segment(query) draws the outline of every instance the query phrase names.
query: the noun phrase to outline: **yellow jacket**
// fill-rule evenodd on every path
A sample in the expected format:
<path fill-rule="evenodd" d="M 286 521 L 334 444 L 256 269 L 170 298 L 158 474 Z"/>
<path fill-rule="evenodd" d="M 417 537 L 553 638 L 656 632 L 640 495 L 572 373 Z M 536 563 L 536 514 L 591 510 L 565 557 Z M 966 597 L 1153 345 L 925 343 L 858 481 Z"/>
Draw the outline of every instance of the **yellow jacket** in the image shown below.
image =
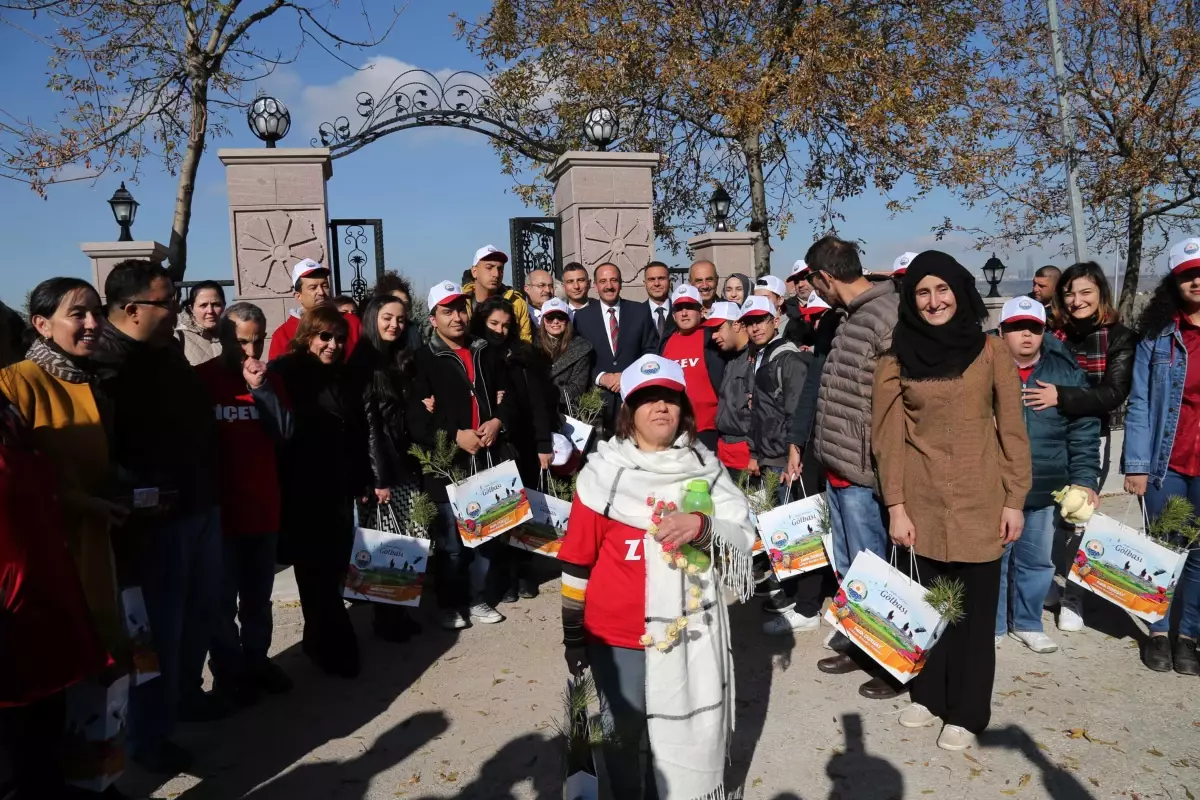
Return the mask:
<path fill-rule="evenodd" d="M 505 299 L 509 301 L 513 306 L 521 338 L 528 343 L 532 343 L 532 327 L 527 302 L 521 293 L 516 290 L 502 284 L 500 294 Z M 474 283 L 466 283 L 462 288 L 468 299 L 468 311 L 473 314 L 475 305 Z"/>

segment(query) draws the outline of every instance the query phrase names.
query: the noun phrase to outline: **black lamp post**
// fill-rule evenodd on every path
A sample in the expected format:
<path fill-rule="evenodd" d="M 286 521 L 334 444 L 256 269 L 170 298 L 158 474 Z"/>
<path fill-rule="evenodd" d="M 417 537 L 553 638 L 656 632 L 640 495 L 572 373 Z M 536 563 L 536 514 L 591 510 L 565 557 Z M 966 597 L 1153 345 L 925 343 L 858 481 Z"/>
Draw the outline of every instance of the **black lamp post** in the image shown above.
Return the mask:
<path fill-rule="evenodd" d="M 131 227 L 134 221 L 139 204 L 125 186 L 122 181 L 119 188 L 108 201 L 116 221 L 120 227 L 120 234 L 117 241 L 134 241 L 131 232 Z"/>
<path fill-rule="evenodd" d="M 247 122 L 252 132 L 256 137 L 265 142 L 267 148 L 276 148 L 276 142 L 284 137 L 290 129 L 290 113 L 285 105 L 277 99 L 269 96 L 259 96 L 249 107 L 247 111 Z"/>
<path fill-rule="evenodd" d="M 715 231 L 722 232 L 728 231 L 726 224 L 728 216 L 731 199 L 728 193 L 724 190 L 723 186 L 718 185 L 710 200 L 710 205 L 715 223 Z"/>
<path fill-rule="evenodd" d="M 602 152 L 617 138 L 619 131 L 619 119 L 614 111 L 606 107 L 598 107 L 590 110 L 585 117 L 583 130 L 585 138 Z"/>
<path fill-rule="evenodd" d="M 985 263 L 982 270 L 985 279 L 990 286 L 990 290 L 987 296 L 989 298 L 997 298 L 1001 296 L 998 290 L 998 286 L 1002 279 L 1006 268 L 993 252 L 991 257 Z"/>

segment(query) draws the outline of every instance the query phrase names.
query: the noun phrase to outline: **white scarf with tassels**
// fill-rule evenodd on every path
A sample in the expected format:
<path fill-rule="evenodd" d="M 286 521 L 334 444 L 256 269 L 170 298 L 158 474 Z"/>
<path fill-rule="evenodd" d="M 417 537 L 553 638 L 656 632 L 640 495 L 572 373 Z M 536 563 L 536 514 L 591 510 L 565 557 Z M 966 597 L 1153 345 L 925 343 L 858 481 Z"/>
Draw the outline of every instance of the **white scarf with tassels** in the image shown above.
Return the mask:
<path fill-rule="evenodd" d="M 686 616 L 687 623 L 668 650 L 646 647 L 647 724 L 660 797 L 676 800 L 721 800 L 726 796 L 723 780 L 730 734 L 734 724 L 734 677 L 729 625 L 724 589 L 743 602 L 753 594 L 751 563 L 755 533 L 744 494 L 739 491 L 715 455 L 698 442 L 689 448 L 682 436 L 670 451 L 641 452 L 632 441 L 615 439 L 600 443 L 579 477 L 576 496 L 590 509 L 626 525 L 645 530 L 658 500 L 681 505 L 686 482 L 697 479 L 708 480 L 715 510 L 713 519 L 712 570 L 699 576 L 700 608 L 688 611 L 688 588 L 697 584 L 663 560 L 661 546 L 648 534 L 643 544 L 646 569 L 646 633 L 658 642 L 669 639 L 666 628 Z"/>

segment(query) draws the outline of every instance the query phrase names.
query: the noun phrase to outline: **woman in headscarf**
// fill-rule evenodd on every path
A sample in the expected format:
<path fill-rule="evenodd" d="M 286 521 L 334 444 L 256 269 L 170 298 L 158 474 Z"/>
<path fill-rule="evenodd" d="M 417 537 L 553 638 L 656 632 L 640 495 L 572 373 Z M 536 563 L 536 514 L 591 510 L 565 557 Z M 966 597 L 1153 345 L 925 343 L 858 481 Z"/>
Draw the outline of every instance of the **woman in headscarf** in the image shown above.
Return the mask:
<path fill-rule="evenodd" d="M 723 299 L 727 301 L 742 305 L 747 297 L 752 296 L 754 283 L 747 275 L 740 273 L 733 273 L 726 280 L 723 289 Z"/>
<path fill-rule="evenodd" d="M 725 797 L 723 777 L 734 713 L 733 665 L 724 589 L 744 601 L 752 595 L 751 552 L 755 536 L 745 499 L 719 461 L 706 450 L 696 450 L 695 424 L 682 369 L 673 361 L 651 354 L 638 359 L 621 374 L 621 405 L 614 439 L 600 443 L 581 473 L 559 559 L 563 569 L 563 617 L 565 656 L 571 673 L 579 675 L 590 665 L 600 698 L 605 731 L 604 750 L 611 796 L 629 800 L 660 798 L 675 800 L 714 800 Z M 711 497 L 711 513 L 684 513 L 685 493 L 692 499 L 700 490 Z"/>
<path fill-rule="evenodd" d="M 890 537 L 895 546 L 913 548 L 917 578 L 926 586 L 939 576 L 962 583 L 963 618 L 948 626 L 910 687 L 912 704 L 899 715 L 902 726 L 917 728 L 945 722 L 937 744 L 945 750 L 965 750 L 988 724 L 995 667 L 994 626 L 1000 586 L 1000 566 L 1004 548 L 1022 534 L 1024 501 L 1032 483 L 1029 445 L 1021 402 L 1021 384 L 1015 363 L 1004 341 L 984 335 L 985 307 L 970 273 L 947 254 L 928 250 L 913 261 L 901 283 L 901 298 L 892 351 L 880 359 L 875 373 L 872 438 L 883 499 L 890 512 Z M 908 555 L 897 558 L 903 570 Z"/>

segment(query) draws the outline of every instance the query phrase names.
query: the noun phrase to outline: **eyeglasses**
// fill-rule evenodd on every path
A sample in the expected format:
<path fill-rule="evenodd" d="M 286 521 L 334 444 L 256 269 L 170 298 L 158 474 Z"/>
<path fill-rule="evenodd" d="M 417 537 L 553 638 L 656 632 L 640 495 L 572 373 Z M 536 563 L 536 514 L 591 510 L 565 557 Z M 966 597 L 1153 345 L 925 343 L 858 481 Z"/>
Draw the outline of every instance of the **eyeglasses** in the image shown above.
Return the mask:
<path fill-rule="evenodd" d="M 327 343 L 331 341 L 335 341 L 339 344 L 345 344 L 347 337 L 345 334 L 335 334 L 329 331 L 322 331 L 317 334 L 320 341 Z"/>

